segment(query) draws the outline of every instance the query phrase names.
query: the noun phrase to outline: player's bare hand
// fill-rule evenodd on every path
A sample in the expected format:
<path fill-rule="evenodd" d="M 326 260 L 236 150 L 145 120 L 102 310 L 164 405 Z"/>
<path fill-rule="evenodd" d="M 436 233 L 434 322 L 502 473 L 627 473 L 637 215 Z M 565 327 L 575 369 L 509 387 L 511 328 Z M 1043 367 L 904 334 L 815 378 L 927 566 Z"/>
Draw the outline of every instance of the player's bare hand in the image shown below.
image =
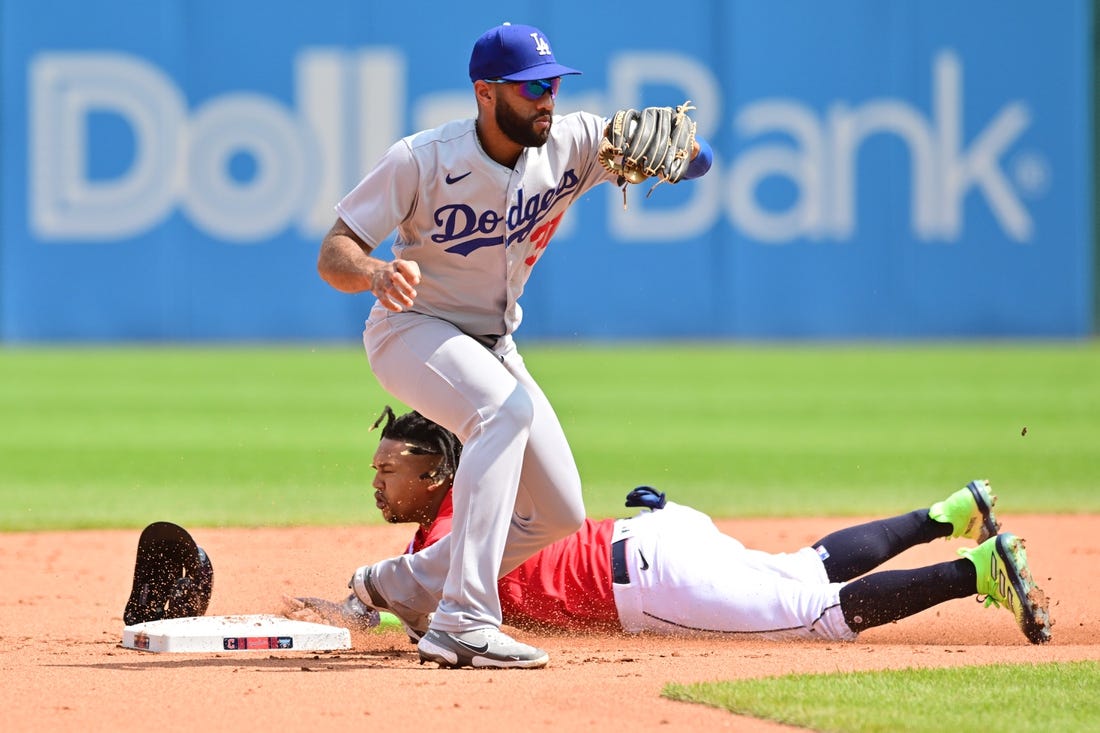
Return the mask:
<path fill-rule="evenodd" d="M 283 611 L 282 615 L 289 619 L 307 622 L 327 624 L 339 618 L 340 614 L 339 604 L 319 598 L 309 597 L 300 598 L 283 596 Z"/>
<path fill-rule="evenodd" d="M 363 605 L 351 594 L 342 604 L 317 597 L 283 597 L 283 616 L 294 620 L 346 627 L 356 632 L 366 632 L 378 626 L 380 622 L 380 616 L 378 612 Z"/>
<path fill-rule="evenodd" d="M 421 278 L 419 266 L 415 261 L 397 259 L 388 263 L 373 274 L 371 281 L 371 292 L 385 308 L 392 311 L 399 312 L 411 307 L 417 294 L 416 287 L 420 282 Z"/>

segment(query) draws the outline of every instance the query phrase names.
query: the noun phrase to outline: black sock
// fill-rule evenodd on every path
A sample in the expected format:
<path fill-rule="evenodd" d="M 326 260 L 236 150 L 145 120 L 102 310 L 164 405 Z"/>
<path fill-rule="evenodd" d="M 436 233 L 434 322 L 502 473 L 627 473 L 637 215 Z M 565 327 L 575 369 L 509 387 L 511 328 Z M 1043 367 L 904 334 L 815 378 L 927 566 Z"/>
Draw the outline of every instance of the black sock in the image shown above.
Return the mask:
<path fill-rule="evenodd" d="M 822 558 L 830 582 L 847 581 L 865 574 L 908 548 L 950 535 L 952 531 L 952 525 L 930 519 L 927 509 L 920 509 L 895 517 L 874 521 L 840 530 L 826 536 L 813 545 Z"/>
<path fill-rule="evenodd" d="M 961 559 L 915 569 L 877 572 L 846 584 L 840 591 L 841 608 L 846 622 L 852 631 L 857 632 L 910 616 L 947 600 L 966 597 L 976 593 L 976 568 L 969 559 Z"/>

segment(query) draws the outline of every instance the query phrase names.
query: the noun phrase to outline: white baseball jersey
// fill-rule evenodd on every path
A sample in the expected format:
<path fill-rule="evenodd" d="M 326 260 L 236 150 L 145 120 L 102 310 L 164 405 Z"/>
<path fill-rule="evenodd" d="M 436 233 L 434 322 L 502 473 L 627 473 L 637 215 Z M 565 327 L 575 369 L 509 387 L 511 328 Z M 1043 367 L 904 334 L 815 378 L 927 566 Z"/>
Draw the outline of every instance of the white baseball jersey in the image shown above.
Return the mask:
<path fill-rule="evenodd" d="M 447 320 L 469 335 L 489 343 L 516 330 L 523 316 L 518 301 L 532 269 L 552 237 L 566 209 L 591 187 L 616 178 L 599 164 L 596 153 L 606 122 L 601 116 L 580 112 L 554 117 L 547 144 L 525 149 L 513 170 L 493 161 L 480 146 L 473 119 L 460 120 L 406 137 L 392 145 L 379 164 L 335 208 L 345 223 L 371 247 L 376 247 L 397 229 L 394 256 L 418 262 L 422 275 L 414 305 L 408 310 Z M 388 311 L 376 304 L 371 319 L 387 317 Z"/>

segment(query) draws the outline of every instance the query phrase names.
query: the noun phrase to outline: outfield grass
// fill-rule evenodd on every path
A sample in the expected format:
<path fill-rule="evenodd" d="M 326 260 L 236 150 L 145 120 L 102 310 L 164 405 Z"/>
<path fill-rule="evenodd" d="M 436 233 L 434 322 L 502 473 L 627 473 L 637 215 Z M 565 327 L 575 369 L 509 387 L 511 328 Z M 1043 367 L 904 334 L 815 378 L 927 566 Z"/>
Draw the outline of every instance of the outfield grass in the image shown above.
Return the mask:
<path fill-rule="evenodd" d="M 727 345 L 534 346 L 524 349 L 529 367 L 552 398 L 570 438 L 583 476 L 590 515 L 620 515 L 626 490 L 646 482 L 715 515 L 844 515 L 888 512 L 920 506 L 978 476 L 991 478 L 1006 511 L 1100 512 L 1100 346 L 1089 343 L 1025 345 L 757 346 Z M 388 398 L 375 382 L 360 348 L 295 345 L 263 348 L 45 348 L 0 350 L 0 530 L 140 526 L 163 517 L 191 526 L 375 523 L 379 521 L 369 494 L 369 462 L 377 437 L 367 429 Z"/>
<path fill-rule="evenodd" d="M 541 346 L 524 349 L 528 364 L 554 402 L 575 450 L 592 516 L 622 515 L 622 497 L 634 484 L 650 483 L 716 516 L 879 514 L 922 506 L 978 476 L 992 478 L 1005 512 L 1100 512 L 1100 345 L 1090 344 L 905 346 Z M 137 528 L 163 518 L 191 527 L 379 523 L 369 487 L 369 462 L 378 437 L 367 429 L 388 398 L 376 384 L 358 347 L 286 346 L 263 348 L 0 349 L 0 531 L 102 527 Z M 969 730 L 983 721 L 1021 731 L 1084 730 L 1100 717 L 1094 693 L 1100 676 L 1096 663 L 801 676 L 667 688 L 666 695 L 822 731 Z"/>
<path fill-rule="evenodd" d="M 972 668 L 906 670 L 790 676 L 688 685 L 668 685 L 663 695 L 675 700 L 701 703 L 760 718 L 817 731 L 842 731 L 849 733 L 966 731 L 989 728 L 1031 733 L 1095 730 L 1100 715 L 1100 701 L 1094 693 L 1100 686 L 1100 663 L 1087 662 L 1035 665 L 995 665 Z"/>

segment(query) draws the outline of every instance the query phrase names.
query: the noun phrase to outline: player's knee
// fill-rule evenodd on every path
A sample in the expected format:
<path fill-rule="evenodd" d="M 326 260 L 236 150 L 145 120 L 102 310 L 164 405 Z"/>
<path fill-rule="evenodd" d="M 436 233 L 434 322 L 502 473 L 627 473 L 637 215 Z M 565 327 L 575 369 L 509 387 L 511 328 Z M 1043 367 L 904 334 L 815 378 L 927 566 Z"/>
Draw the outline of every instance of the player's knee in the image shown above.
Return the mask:
<path fill-rule="evenodd" d="M 553 521 L 555 528 L 560 534 L 559 539 L 574 533 L 582 527 L 586 518 L 580 475 L 573 471 L 562 470 L 557 472 L 551 480 L 556 500 L 552 505 Z"/>
<path fill-rule="evenodd" d="M 585 513 L 578 480 L 577 490 L 573 492 L 559 492 L 563 487 L 558 483 L 545 486 L 543 490 L 530 498 L 534 503 L 523 501 L 523 509 L 518 506 L 513 519 L 514 524 L 532 537 L 537 537 L 542 545 L 547 545 L 564 538 L 576 532 L 582 527 L 585 520 Z"/>
<path fill-rule="evenodd" d="M 568 534 L 571 534 L 581 529 L 586 518 L 586 515 L 583 503 L 579 502 L 574 506 L 572 508 L 572 512 L 570 516 L 570 529 Z"/>
<path fill-rule="evenodd" d="M 556 536 L 552 541 L 556 541 L 577 532 L 583 525 L 585 518 L 585 512 L 582 500 L 564 502 L 553 526 L 553 531 Z"/>

